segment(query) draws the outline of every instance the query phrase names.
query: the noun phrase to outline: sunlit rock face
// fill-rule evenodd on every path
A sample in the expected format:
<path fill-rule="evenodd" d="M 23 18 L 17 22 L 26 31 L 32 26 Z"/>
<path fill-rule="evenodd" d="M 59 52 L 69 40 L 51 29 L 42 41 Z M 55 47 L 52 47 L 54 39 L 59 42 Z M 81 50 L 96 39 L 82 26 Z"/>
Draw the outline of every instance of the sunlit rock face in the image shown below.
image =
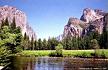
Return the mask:
<path fill-rule="evenodd" d="M 64 30 L 63 37 L 70 36 L 78 36 L 76 37 L 81 36 L 83 28 L 84 22 L 76 18 L 71 18 L 73 17 L 69 18 L 68 24 L 66 26 L 65 24 Z M 83 26 L 80 25 L 81 23 L 82 25 Z"/>
<path fill-rule="evenodd" d="M 104 12 L 101 10 L 95 9 L 95 10 L 88 8 L 87 8 L 83 10 L 83 14 L 80 19 L 86 22 L 87 23 L 94 21 L 97 21 L 95 20 L 99 19 L 103 18 Z"/>
<path fill-rule="evenodd" d="M 29 36 L 30 40 L 33 35 L 34 39 L 36 39 L 36 37 L 35 33 L 32 28 L 28 25 L 27 21 L 27 17 L 25 13 L 21 11 L 14 7 L 6 5 L 7 6 L 4 6 L 0 7 L 0 23 L 1 21 L 2 20 L 8 18 L 8 20 L 10 23 L 14 20 L 12 19 L 15 18 L 16 25 L 18 28 L 18 25 L 21 29 L 22 33 L 23 36 L 24 34 L 25 33 Z"/>
<path fill-rule="evenodd" d="M 103 30 L 104 24 L 103 18 L 106 13 L 101 10 L 95 9 L 94 10 L 89 8 L 85 8 L 83 11 L 83 13 L 80 19 L 71 17 L 70 19 L 69 17 L 69 20 L 67 24 L 66 26 L 65 24 L 63 35 L 63 37 L 70 36 L 80 37 L 84 35 L 87 35 L 89 32 L 96 31 L 100 34 L 102 34 Z"/>

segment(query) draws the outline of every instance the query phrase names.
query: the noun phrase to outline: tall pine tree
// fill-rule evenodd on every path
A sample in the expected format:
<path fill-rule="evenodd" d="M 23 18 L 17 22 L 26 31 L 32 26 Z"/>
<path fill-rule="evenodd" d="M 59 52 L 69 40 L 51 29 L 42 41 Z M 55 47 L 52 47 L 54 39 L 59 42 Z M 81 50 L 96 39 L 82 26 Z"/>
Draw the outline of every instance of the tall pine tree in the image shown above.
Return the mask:
<path fill-rule="evenodd" d="M 38 42 L 38 50 L 43 50 L 42 45 L 43 47 L 42 42 L 42 41 L 39 37 Z"/>
<path fill-rule="evenodd" d="M 1 22 L 1 28 L 4 26 L 9 26 L 9 22 L 7 17 L 5 20 L 4 18 Z"/>
<path fill-rule="evenodd" d="M 43 39 L 43 49 L 46 50 L 48 49 L 47 44 L 47 43 L 46 39 Z"/>
<path fill-rule="evenodd" d="M 16 29 L 16 25 L 15 18 L 13 18 L 13 21 L 10 26 L 11 26 L 11 29 Z"/>
<path fill-rule="evenodd" d="M 37 50 L 38 50 L 38 43 L 36 39 L 34 42 L 34 49 Z"/>
<path fill-rule="evenodd" d="M 34 40 L 32 35 L 31 42 L 31 50 L 34 50 Z"/>
<path fill-rule="evenodd" d="M 105 26 L 104 24 L 103 35 L 103 40 L 102 45 L 103 43 L 104 48 L 108 48 L 108 12 L 104 17 L 104 22 Z"/>

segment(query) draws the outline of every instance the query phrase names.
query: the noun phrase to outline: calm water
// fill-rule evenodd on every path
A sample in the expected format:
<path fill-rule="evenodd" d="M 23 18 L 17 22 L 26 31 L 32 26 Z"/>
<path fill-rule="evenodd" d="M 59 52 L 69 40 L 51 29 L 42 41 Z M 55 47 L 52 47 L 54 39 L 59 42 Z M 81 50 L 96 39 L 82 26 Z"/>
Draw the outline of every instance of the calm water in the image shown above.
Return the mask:
<path fill-rule="evenodd" d="M 72 57 L 68 58 L 58 58 L 54 57 L 56 58 L 52 57 L 37 57 L 39 58 L 31 57 L 16 57 L 14 61 L 14 69 L 12 70 L 108 70 L 108 61 L 106 58 L 105 60 L 101 59 L 90 59 L 84 58 L 86 59 L 82 58 L 70 58 Z"/>

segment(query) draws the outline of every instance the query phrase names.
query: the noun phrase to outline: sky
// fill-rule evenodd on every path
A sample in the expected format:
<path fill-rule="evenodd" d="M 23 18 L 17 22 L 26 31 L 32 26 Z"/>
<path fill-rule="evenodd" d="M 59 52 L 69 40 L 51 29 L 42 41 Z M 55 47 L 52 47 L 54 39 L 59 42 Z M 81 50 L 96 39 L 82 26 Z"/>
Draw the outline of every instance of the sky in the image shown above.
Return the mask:
<path fill-rule="evenodd" d="M 36 32 L 37 38 L 42 38 L 42 39 L 46 38 L 48 39 L 50 37 L 56 37 L 63 33 L 64 27 L 67 24 L 69 17 L 75 17 L 80 19 L 80 17 L 82 14 L 83 9 L 86 8 L 96 9 L 100 9 L 106 12 L 108 11 L 108 0 L 0 0 L 0 6 L 9 5 L 9 6 L 13 6 L 26 13 L 27 17 L 27 20 L 29 24 L 33 29 Z"/>

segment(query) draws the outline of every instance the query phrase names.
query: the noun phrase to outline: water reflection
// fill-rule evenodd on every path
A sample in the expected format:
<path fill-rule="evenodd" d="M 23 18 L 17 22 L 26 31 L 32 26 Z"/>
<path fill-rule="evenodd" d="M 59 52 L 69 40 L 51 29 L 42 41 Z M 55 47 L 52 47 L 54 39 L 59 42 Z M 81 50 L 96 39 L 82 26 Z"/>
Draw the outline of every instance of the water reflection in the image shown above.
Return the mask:
<path fill-rule="evenodd" d="M 36 62 L 35 69 L 33 70 L 63 70 L 63 62 L 61 58 L 38 58 L 38 61 Z"/>
<path fill-rule="evenodd" d="M 65 65 L 64 66 L 64 70 L 108 70 L 108 60 L 96 59 L 90 59 L 84 58 L 86 59 L 82 58 L 72 58 L 74 59 L 70 58 L 66 58 L 68 59 L 65 59 L 64 63 Z"/>
<path fill-rule="evenodd" d="M 37 58 L 33 57 L 35 58 L 31 57 L 16 57 L 14 61 L 14 66 L 13 70 L 94 70 L 92 69 L 97 70 L 108 70 L 108 60 L 106 59 L 107 60 L 99 59 L 88 59 L 84 58 L 86 59 L 82 58 L 70 58 L 72 57 L 68 58 L 63 58 L 49 57 L 41 57 Z"/>

